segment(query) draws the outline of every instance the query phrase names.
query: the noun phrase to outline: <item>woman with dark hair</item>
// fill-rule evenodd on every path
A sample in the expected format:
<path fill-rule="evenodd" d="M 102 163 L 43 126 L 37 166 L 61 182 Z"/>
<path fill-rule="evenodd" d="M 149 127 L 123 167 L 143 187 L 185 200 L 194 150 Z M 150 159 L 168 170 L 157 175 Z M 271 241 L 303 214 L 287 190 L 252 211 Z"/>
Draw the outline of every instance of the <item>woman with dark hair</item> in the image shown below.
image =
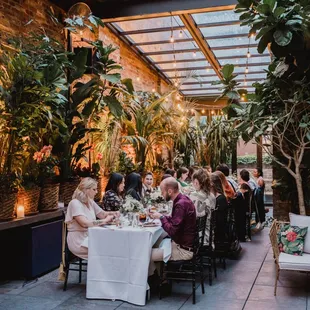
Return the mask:
<path fill-rule="evenodd" d="M 229 209 L 228 201 L 225 195 L 223 185 L 220 176 L 216 173 L 211 173 L 212 192 L 216 198 L 216 229 L 216 233 L 215 237 L 217 242 L 225 241 L 227 238 L 227 217 L 228 207 Z"/>
<path fill-rule="evenodd" d="M 175 170 L 168 168 L 167 170 L 166 168 L 165 175 L 169 174 L 171 176 L 175 178 L 177 177 L 177 174 Z"/>
<path fill-rule="evenodd" d="M 189 170 L 187 168 L 183 167 L 182 167 L 178 169 L 177 174 L 177 180 L 180 184 L 183 187 L 185 187 L 189 185 L 184 181 L 188 178 Z"/>
<path fill-rule="evenodd" d="M 118 173 L 112 173 L 112 174 L 105 189 L 105 195 L 103 199 L 103 203 L 102 205 L 104 210 L 109 211 L 118 211 L 122 205 L 123 201 L 122 196 L 124 190 L 125 184 L 124 176 Z"/>
<path fill-rule="evenodd" d="M 125 185 L 125 189 L 126 195 L 130 195 L 131 196 L 135 199 L 139 201 L 141 200 L 142 194 L 142 179 L 140 174 L 133 172 L 126 177 Z"/>
<path fill-rule="evenodd" d="M 264 197 L 265 183 L 263 177 L 263 173 L 262 169 L 258 168 L 256 168 L 255 170 L 254 168 L 253 175 L 256 179 L 257 177 L 257 187 L 255 195 L 257 210 L 256 221 L 258 222 L 264 223 L 266 219 L 265 218 L 265 212 Z"/>
<path fill-rule="evenodd" d="M 153 186 L 153 174 L 151 172 L 147 172 L 144 176 L 143 183 L 142 192 L 142 196 L 145 197 L 146 195 L 150 195 L 152 193 L 153 189 L 152 184 Z"/>
<path fill-rule="evenodd" d="M 210 226 L 211 210 L 215 209 L 216 204 L 216 200 L 215 196 L 211 192 L 211 182 L 209 174 L 202 168 L 200 168 L 193 173 L 192 178 L 192 184 L 196 191 L 190 193 L 189 197 L 193 202 L 196 209 L 196 213 L 197 217 L 201 217 L 207 215 L 207 219 L 205 233 L 205 237 L 204 244 L 207 245 L 209 244 Z"/>

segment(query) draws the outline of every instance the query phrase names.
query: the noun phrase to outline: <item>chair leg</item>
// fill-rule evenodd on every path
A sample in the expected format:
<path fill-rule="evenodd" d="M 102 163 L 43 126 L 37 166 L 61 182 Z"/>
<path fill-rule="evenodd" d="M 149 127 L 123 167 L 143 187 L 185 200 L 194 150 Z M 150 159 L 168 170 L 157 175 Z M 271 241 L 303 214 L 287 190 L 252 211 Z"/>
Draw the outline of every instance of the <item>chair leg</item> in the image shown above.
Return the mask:
<path fill-rule="evenodd" d="M 81 283 L 81 281 L 82 279 L 81 280 L 82 274 L 81 276 L 82 271 L 81 273 L 82 265 L 81 259 L 78 259 L 78 267 L 79 279 L 79 283 Z"/>
<path fill-rule="evenodd" d="M 192 280 L 193 278 L 192 283 L 192 289 L 193 299 L 192 303 L 195 304 L 196 302 L 196 266 L 197 265 L 193 264 L 193 271 L 192 278 L 193 276 Z"/>
<path fill-rule="evenodd" d="M 67 268 L 65 268 L 65 270 L 66 274 L 64 284 L 63 291 L 66 291 L 67 287 L 68 278 L 69 274 L 69 269 L 70 265 L 69 263 Z"/>
<path fill-rule="evenodd" d="M 210 257 L 209 260 L 209 285 L 212 286 L 212 261 Z"/>
<path fill-rule="evenodd" d="M 160 275 L 159 288 L 159 298 L 161 301 L 162 297 L 162 289 L 163 277 L 164 269 L 163 271 L 164 267 L 164 262 L 160 262 L 160 273 L 159 271 Z"/>
<path fill-rule="evenodd" d="M 205 294 L 204 281 L 204 271 L 202 263 L 200 265 L 200 270 L 201 286 L 202 294 Z"/>
<path fill-rule="evenodd" d="M 217 278 L 217 272 L 216 259 L 213 259 L 214 273 L 214 277 Z"/>
<path fill-rule="evenodd" d="M 276 276 L 275 283 L 274 292 L 274 296 L 276 296 L 277 290 L 277 286 L 279 278 L 279 275 L 280 271 L 278 266 L 277 264 Z"/>

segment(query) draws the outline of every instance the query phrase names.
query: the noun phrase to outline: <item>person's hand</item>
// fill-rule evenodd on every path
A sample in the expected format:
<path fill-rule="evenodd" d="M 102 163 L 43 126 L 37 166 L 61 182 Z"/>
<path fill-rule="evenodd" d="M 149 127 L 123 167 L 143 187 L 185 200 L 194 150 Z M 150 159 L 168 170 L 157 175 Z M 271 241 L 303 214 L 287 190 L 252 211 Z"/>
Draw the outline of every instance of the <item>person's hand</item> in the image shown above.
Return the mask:
<path fill-rule="evenodd" d="M 249 191 L 246 189 L 244 189 L 240 188 L 239 191 L 243 194 L 247 192 Z"/>
<path fill-rule="evenodd" d="M 163 215 L 161 213 L 157 212 L 152 212 L 154 213 L 149 213 L 149 216 L 153 219 L 158 219 Z"/>
<path fill-rule="evenodd" d="M 119 218 L 120 218 L 120 212 L 119 211 L 115 211 L 114 213 L 114 217 Z"/>
<path fill-rule="evenodd" d="M 109 215 L 104 219 L 105 223 L 106 224 L 112 222 L 114 219 L 114 215 Z"/>

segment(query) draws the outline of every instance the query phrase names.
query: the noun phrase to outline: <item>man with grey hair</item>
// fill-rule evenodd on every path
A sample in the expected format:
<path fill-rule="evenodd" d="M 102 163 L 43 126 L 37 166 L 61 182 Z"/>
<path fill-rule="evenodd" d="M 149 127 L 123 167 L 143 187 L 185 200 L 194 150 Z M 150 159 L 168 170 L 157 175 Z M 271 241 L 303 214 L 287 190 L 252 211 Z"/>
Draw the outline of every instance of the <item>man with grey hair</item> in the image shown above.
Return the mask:
<path fill-rule="evenodd" d="M 166 201 L 173 201 L 172 216 L 165 216 L 157 212 L 149 214 L 154 219 L 160 219 L 162 226 L 164 230 L 172 240 L 171 245 L 172 250 L 170 260 L 190 260 L 193 256 L 193 242 L 195 237 L 196 227 L 196 213 L 194 204 L 187 196 L 180 193 L 178 183 L 172 176 L 163 180 L 160 185 L 162 195 Z M 154 262 L 163 260 L 163 250 L 155 247 L 152 251 L 152 255 L 151 260 Z"/>

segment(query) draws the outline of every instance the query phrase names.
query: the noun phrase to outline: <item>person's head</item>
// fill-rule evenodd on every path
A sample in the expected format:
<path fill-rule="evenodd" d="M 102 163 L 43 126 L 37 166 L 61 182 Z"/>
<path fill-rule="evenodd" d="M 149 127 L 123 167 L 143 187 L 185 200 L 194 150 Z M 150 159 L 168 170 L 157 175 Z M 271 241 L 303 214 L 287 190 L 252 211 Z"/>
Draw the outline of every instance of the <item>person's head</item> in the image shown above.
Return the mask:
<path fill-rule="evenodd" d="M 179 185 L 175 178 L 174 178 L 170 176 L 162 181 L 160 185 L 160 187 L 162 195 L 166 201 L 174 200 L 179 193 Z"/>
<path fill-rule="evenodd" d="M 125 185 L 125 189 L 126 193 L 130 190 L 135 190 L 141 197 L 142 189 L 142 179 L 140 174 L 133 172 L 126 177 Z"/>
<path fill-rule="evenodd" d="M 226 177 L 229 176 L 229 167 L 225 164 L 221 164 L 217 166 L 216 169 L 217 171 L 221 171 Z"/>
<path fill-rule="evenodd" d="M 161 181 L 162 181 L 172 176 L 169 174 L 164 174 L 161 179 Z"/>
<path fill-rule="evenodd" d="M 243 168 L 240 172 L 240 177 L 244 182 L 248 182 L 250 179 L 250 175 L 248 170 L 244 169 Z"/>
<path fill-rule="evenodd" d="M 89 203 L 92 199 L 93 200 L 98 191 L 97 188 L 97 181 L 89 177 L 87 177 L 82 179 L 73 194 L 72 199 L 76 199 L 85 204 Z"/>
<path fill-rule="evenodd" d="M 208 165 L 203 168 L 207 171 L 206 172 L 211 174 L 212 172 L 212 167 L 209 165 Z"/>
<path fill-rule="evenodd" d="M 189 172 L 189 171 L 186 167 L 182 167 L 178 169 L 177 174 L 177 178 L 181 180 L 181 181 L 185 181 L 187 179 Z"/>
<path fill-rule="evenodd" d="M 190 166 L 188 170 L 189 170 L 189 176 L 188 174 L 189 179 L 192 179 L 193 174 L 200 168 L 197 166 Z"/>
<path fill-rule="evenodd" d="M 110 177 L 106 187 L 105 189 L 106 193 L 108 190 L 112 190 L 119 195 L 124 191 L 125 184 L 125 180 L 123 175 L 118 173 L 112 173 Z"/>
<path fill-rule="evenodd" d="M 152 187 L 153 183 L 153 174 L 151 172 L 147 172 L 144 177 L 144 183 L 148 188 Z"/>
<path fill-rule="evenodd" d="M 192 183 L 194 187 L 197 191 L 201 190 L 203 191 L 207 194 L 209 194 L 211 189 L 211 182 L 209 174 L 202 168 L 201 168 L 197 170 L 196 170 L 193 175 L 192 178 Z"/>
<path fill-rule="evenodd" d="M 228 199 L 233 199 L 235 196 L 235 192 L 233 188 L 229 182 L 227 180 L 224 174 L 220 171 L 215 171 L 214 174 L 218 176 L 220 178 L 225 195 Z"/>
<path fill-rule="evenodd" d="M 165 176 L 167 174 L 175 178 L 177 177 L 176 171 L 172 169 L 167 169 L 165 172 Z"/>
<path fill-rule="evenodd" d="M 253 176 L 257 178 L 259 177 L 263 177 L 263 172 L 261 168 L 257 168 L 253 170 Z"/>
<path fill-rule="evenodd" d="M 220 194 L 225 195 L 224 192 L 223 186 L 220 178 L 218 174 L 212 172 L 211 177 L 212 190 L 214 194 Z"/>

